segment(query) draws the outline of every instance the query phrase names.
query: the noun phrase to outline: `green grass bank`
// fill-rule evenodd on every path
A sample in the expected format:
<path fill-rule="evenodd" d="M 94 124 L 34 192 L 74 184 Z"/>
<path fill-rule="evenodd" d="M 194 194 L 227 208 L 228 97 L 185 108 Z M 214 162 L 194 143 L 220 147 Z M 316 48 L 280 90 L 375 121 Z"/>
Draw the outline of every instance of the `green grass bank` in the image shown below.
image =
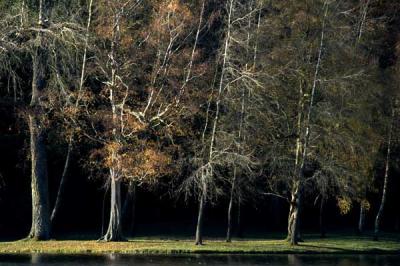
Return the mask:
<path fill-rule="evenodd" d="M 222 240 L 212 239 L 206 240 L 204 246 L 195 246 L 192 240 L 186 239 L 158 239 L 152 238 L 148 239 L 142 238 L 129 240 L 125 242 L 109 243 L 99 242 L 92 240 L 55 240 L 40 242 L 23 240 L 12 242 L 0 242 L 0 254 L 22 254 L 35 253 L 58 254 L 104 254 L 108 253 L 127 254 L 400 254 L 400 241 L 398 236 L 385 236 L 378 241 L 373 241 L 371 237 L 339 236 L 334 236 L 324 239 L 306 236 L 306 241 L 298 246 L 290 246 L 285 240 L 273 240 L 251 239 L 235 240 L 231 243 L 227 243 Z"/>

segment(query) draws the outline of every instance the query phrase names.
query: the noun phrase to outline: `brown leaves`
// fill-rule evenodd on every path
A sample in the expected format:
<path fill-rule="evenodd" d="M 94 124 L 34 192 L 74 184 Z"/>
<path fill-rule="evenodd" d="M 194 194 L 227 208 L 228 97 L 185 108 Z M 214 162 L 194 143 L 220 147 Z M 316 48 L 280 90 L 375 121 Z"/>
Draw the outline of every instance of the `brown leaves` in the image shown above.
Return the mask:
<path fill-rule="evenodd" d="M 188 7 L 177 0 L 167 0 L 162 2 L 157 6 L 155 6 L 155 13 L 152 22 L 149 26 L 149 30 L 154 33 L 156 39 L 153 39 L 153 42 L 157 42 L 157 39 L 163 39 L 170 38 L 171 34 L 175 34 L 179 35 L 183 30 L 187 26 L 191 24 L 193 20 L 193 15 L 190 11 Z"/>
<path fill-rule="evenodd" d="M 126 180 L 134 180 L 140 183 L 149 184 L 153 184 L 157 182 L 158 178 L 171 174 L 173 170 L 171 154 L 158 148 L 156 144 L 150 141 L 141 141 L 128 143 L 120 143 L 116 141 L 112 141 L 105 144 L 102 148 L 93 150 L 90 156 L 91 165 L 96 168 L 105 170 L 112 169 L 117 176 Z"/>
<path fill-rule="evenodd" d="M 163 16 L 173 16 L 173 20 L 171 21 L 176 27 L 177 23 L 188 22 L 193 19 L 192 13 L 190 12 L 189 8 L 180 1 L 178 0 L 166 0 L 168 1 L 163 1 L 159 7 L 160 17 Z"/>
<path fill-rule="evenodd" d="M 126 171 L 126 175 L 134 178 L 142 182 L 150 183 L 154 183 L 158 177 L 165 175 L 170 172 L 169 166 L 171 163 L 171 158 L 166 154 L 152 147 L 146 147 L 142 152 L 138 153 L 128 154 L 124 154 L 124 164 Z"/>

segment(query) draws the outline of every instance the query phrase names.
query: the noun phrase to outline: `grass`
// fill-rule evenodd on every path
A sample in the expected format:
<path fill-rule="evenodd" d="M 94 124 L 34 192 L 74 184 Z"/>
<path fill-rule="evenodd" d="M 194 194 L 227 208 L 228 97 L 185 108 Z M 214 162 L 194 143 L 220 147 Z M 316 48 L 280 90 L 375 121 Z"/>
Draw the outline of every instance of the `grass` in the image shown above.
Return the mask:
<path fill-rule="evenodd" d="M 201 246 L 195 246 L 192 240 L 178 239 L 145 239 L 145 238 L 130 240 L 125 242 L 111 243 L 100 242 L 88 240 L 55 240 L 39 242 L 23 240 L 12 242 L 0 242 L 0 254 L 20 254 L 35 253 L 58 254 L 104 254 L 108 253 L 129 254 L 197 254 L 201 253 L 206 254 L 400 254 L 400 242 L 397 236 L 392 235 L 386 236 L 378 242 L 372 241 L 371 237 L 360 237 L 336 235 L 326 239 L 320 239 L 315 236 L 306 236 L 307 241 L 297 246 L 290 246 L 285 240 L 266 240 L 254 239 L 236 240 L 231 243 L 227 243 L 221 240 L 211 240 L 205 241 L 205 245 Z"/>

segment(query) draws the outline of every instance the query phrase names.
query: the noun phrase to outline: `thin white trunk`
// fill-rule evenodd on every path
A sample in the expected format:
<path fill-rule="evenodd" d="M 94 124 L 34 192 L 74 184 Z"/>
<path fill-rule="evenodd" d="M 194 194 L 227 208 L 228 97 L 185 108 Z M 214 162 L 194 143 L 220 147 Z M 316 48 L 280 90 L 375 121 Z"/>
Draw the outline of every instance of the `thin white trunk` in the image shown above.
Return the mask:
<path fill-rule="evenodd" d="M 259 10 L 257 20 L 256 40 L 255 42 L 254 49 L 253 66 L 254 68 L 256 65 L 256 64 L 258 53 L 258 43 L 260 31 L 261 21 L 261 10 L 263 10 L 259 7 L 258 6 Z"/>
<path fill-rule="evenodd" d="M 314 75 L 312 88 L 310 97 L 311 97 L 307 114 L 305 124 L 306 122 L 306 127 L 303 148 L 302 161 L 301 166 L 301 170 L 303 170 L 306 162 L 308 149 L 311 130 L 311 118 L 313 111 L 316 91 L 317 89 L 318 80 L 322 59 L 322 55 L 325 43 L 325 31 L 326 19 L 328 12 L 328 3 L 329 2 L 325 1 L 325 9 L 322 28 L 321 32 L 321 36 L 318 54 L 317 64 L 316 65 Z"/>
<path fill-rule="evenodd" d="M 80 100 L 82 96 L 83 87 L 85 79 L 86 73 L 87 56 L 87 52 L 89 44 L 89 39 L 91 23 L 92 18 L 93 6 L 93 0 L 90 0 L 88 10 L 88 18 L 86 27 L 85 40 L 84 51 L 83 56 L 81 73 L 80 80 L 79 84 L 78 95 L 75 105 L 75 107 L 78 107 L 79 105 Z"/>
<path fill-rule="evenodd" d="M 216 110 L 215 114 L 212 128 L 211 135 L 208 158 L 208 163 L 211 163 L 213 159 L 213 154 L 215 138 L 217 127 L 220 111 L 220 106 L 223 94 L 224 86 L 225 82 L 226 66 L 228 59 L 228 53 L 230 45 L 231 31 L 231 25 L 233 9 L 234 0 L 229 0 L 228 9 L 228 15 L 226 35 L 225 37 L 223 54 L 222 56 L 221 75 L 219 81 L 218 89 L 218 93 L 216 101 Z M 199 205 L 199 209 L 197 226 L 196 233 L 196 238 L 195 245 L 202 245 L 202 235 L 203 215 L 207 197 L 207 187 L 205 177 L 202 177 L 202 188 Z M 210 174 L 213 175 L 212 171 Z"/>
<path fill-rule="evenodd" d="M 293 182 L 292 189 L 291 209 L 289 215 L 289 230 L 288 235 L 290 239 L 290 243 L 293 245 L 298 245 L 299 215 L 301 205 L 303 185 L 303 180 L 304 171 L 307 160 L 307 156 L 309 144 L 311 129 L 311 120 L 313 112 L 315 98 L 322 59 L 323 51 L 325 44 L 325 40 L 326 20 L 328 13 L 329 8 L 328 1 L 325 1 L 324 6 L 325 10 L 322 24 L 321 35 L 318 53 L 318 56 L 314 74 L 310 97 L 310 100 L 306 117 L 305 124 L 305 132 L 304 139 L 302 145 L 302 149 L 301 162 L 298 171 L 295 175 Z M 299 145 L 297 142 L 297 149 L 299 149 Z M 296 161 L 297 166 L 298 165 L 299 161 Z"/>
<path fill-rule="evenodd" d="M 112 120 L 112 136 L 110 142 L 120 144 L 121 142 L 121 131 L 119 113 L 117 109 L 116 95 L 120 87 L 117 83 L 117 78 L 119 70 L 118 63 L 118 48 L 120 44 L 120 24 L 122 16 L 124 12 L 123 7 L 118 10 L 114 10 L 113 26 L 111 47 L 109 55 L 111 72 L 110 80 L 108 85 L 109 93 L 109 97 L 108 97 L 111 108 Z M 123 239 L 122 234 L 121 211 L 121 193 L 120 189 L 121 183 L 120 166 L 121 162 L 118 156 L 119 151 L 117 147 L 113 147 L 110 152 L 111 164 L 109 168 L 111 185 L 111 197 L 110 216 L 108 229 L 103 239 L 106 241 L 118 241 Z"/>
<path fill-rule="evenodd" d="M 238 170 L 234 162 L 233 173 L 234 173 L 232 181 L 231 188 L 230 199 L 228 207 L 228 217 L 227 234 L 226 241 L 231 243 L 232 233 L 232 210 L 235 198 L 235 194 L 238 194 L 238 198 L 240 197 L 240 193 L 235 193 L 241 187 L 237 186 L 241 183 L 237 180 L 239 180 L 240 176 L 238 176 Z M 238 139 L 237 141 L 238 145 L 237 150 L 238 154 L 242 154 L 242 144 L 245 140 L 244 135 L 244 128 L 246 108 L 246 86 L 242 83 L 241 104 L 240 115 L 238 135 Z M 246 47 L 247 59 L 249 59 L 250 53 L 250 46 L 252 23 L 252 16 L 248 16 L 247 34 Z M 255 66 L 255 61 L 257 50 L 257 42 L 254 47 L 253 65 Z M 253 8 L 254 1 L 250 1 L 249 5 L 249 9 L 248 11 L 250 15 L 253 10 L 254 6 Z M 239 203 L 238 201 L 238 208 L 240 208 Z M 247 69 L 247 63 L 246 66 Z"/>
<path fill-rule="evenodd" d="M 63 198 L 63 194 L 65 190 L 65 186 L 67 179 L 70 162 L 70 158 L 72 153 L 73 147 L 73 142 L 74 138 L 73 135 L 69 138 L 66 157 L 64 167 L 56 199 L 51 215 L 51 222 L 54 222 L 58 212 L 61 205 L 61 202 Z M 79 84 L 77 98 L 75 104 L 75 108 L 78 108 L 82 95 L 83 87 L 85 79 L 86 74 L 87 54 L 88 47 L 89 43 L 89 36 L 91 23 L 92 15 L 93 0 L 90 0 L 88 8 L 88 18 L 86 28 L 84 50 L 82 62 L 82 66 Z"/>
<path fill-rule="evenodd" d="M 21 2 L 21 6 L 20 21 L 20 27 L 23 28 L 25 23 L 25 14 L 24 16 L 25 12 L 25 0 L 24 0 Z"/>
<path fill-rule="evenodd" d="M 181 96 L 183 95 L 186 87 L 192 76 L 192 71 L 194 59 L 197 48 L 202 25 L 203 23 L 203 19 L 205 8 L 205 0 L 202 0 L 202 4 L 198 26 L 196 31 L 195 42 L 192 51 L 191 56 L 188 67 L 187 73 L 184 81 L 180 89 L 179 95 L 176 104 L 178 105 L 180 101 Z"/>
<path fill-rule="evenodd" d="M 366 19 L 368 12 L 370 1 L 371 0 L 366 0 L 366 2 L 362 11 L 360 24 L 359 28 L 358 37 L 358 41 L 360 41 L 362 37 L 363 32 Z"/>
<path fill-rule="evenodd" d="M 219 82 L 218 90 L 218 94 L 216 104 L 216 110 L 213 125 L 211 134 L 211 138 L 209 152 L 209 161 L 213 160 L 212 159 L 216 132 L 219 116 L 220 108 L 225 81 L 226 67 L 228 59 L 228 52 L 230 47 L 231 31 L 231 24 L 233 9 L 234 0 L 229 0 L 228 15 L 227 27 L 225 39 L 221 70 L 221 74 Z"/>
<path fill-rule="evenodd" d="M 395 114 L 394 107 L 392 107 L 392 115 L 390 124 L 389 129 L 387 145 L 386 157 L 385 168 L 384 179 L 384 183 L 381 200 L 380 207 L 377 214 L 375 219 L 374 240 L 378 240 L 378 238 L 380 230 L 381 220 L 383 215 L 385 204 L 386 204 L 388 187 L 389 179 L 390 164 L 391 156 L 391 148 L 393 133 Z"/>

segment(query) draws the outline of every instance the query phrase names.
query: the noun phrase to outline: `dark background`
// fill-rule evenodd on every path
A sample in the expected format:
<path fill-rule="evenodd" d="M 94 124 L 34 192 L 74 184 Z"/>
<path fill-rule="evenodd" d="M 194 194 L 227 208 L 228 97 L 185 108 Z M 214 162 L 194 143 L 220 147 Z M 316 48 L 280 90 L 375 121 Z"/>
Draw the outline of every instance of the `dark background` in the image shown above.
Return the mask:
<path fill-rule="evenodd" d="M 0 172 L 3 180 L 0 191 L 0 237 L 8 239 L 19 239 L 25 237 L 29 232 L 31 220 L 30 177 L 30 165 L 27 156 L 27 135 L 22 133 L 18 134 L 10 126 L 15 118 L 7 118 L 7 108 L 0 108 L 1 119 L 0 142 Z M 105 196 L 104 226 L 107 226 L 109 194 L 105 195 L 104 180 L 89 178 L 89 174 L 83 170 L 79 161 L 85 157 L 78 150 L 74 154 L 66 188 L 66 195 L 53 228 L 55 238 L 97 238 L 101 237 L 102 225 L 103 202 Z M 193 201 L 185 202 L 183 197 L 171 196 L 168 192 L 167 187 L 149 188 L 142 187 L 138 189 L 137 202 L 135 236 L 146 236 L 192 237 L 194 234 L 197 211 L 197 203 Z M 283 237 L 287 224 L 288 204 L 283 200 L 277 198 L 265 197 L 260 196 L 254 200 L 243 203 L 242 208 L 242 228 L 245 237 Z M 351 212 L 345 216 L 340 215 L 334 199 L 328 202 L 323 216 L 329 233 L 347 231 L 354 234 L 358 223 L 359 206 L 354 205 Z M 383 220 L 383 231 L 394 231 L 398 228 L 400 208 L 400 190 L 399 173 L 392 170 L 390 177 L 389 194 Z M 205 222 L 205 235 L 211 237 L 225 237 L 225 230 L 228 199 L 221 197 L 216 205 L 209 205 L 206 211 Z M 65 147 L 61 144 L 57 152 L 49 153 L 49 165 L 50 199 L 53 206 L 63 167 Z M 302 214 L 304 219 L 301 226 L 304 232 L 319 233 L 319 204 L 314 206 L 314 198 L 309 198 Z M 366 229 L 372 229 L 375 215 L 380 201 L 380 193 L 371 193 L 368 197 L 373 204 L 367 218 Z M 382 188 L 382 170 L 377 169 L 376 180 Z M 394 156 L 399 156 L 398 147 L 394 152 Z"/>

